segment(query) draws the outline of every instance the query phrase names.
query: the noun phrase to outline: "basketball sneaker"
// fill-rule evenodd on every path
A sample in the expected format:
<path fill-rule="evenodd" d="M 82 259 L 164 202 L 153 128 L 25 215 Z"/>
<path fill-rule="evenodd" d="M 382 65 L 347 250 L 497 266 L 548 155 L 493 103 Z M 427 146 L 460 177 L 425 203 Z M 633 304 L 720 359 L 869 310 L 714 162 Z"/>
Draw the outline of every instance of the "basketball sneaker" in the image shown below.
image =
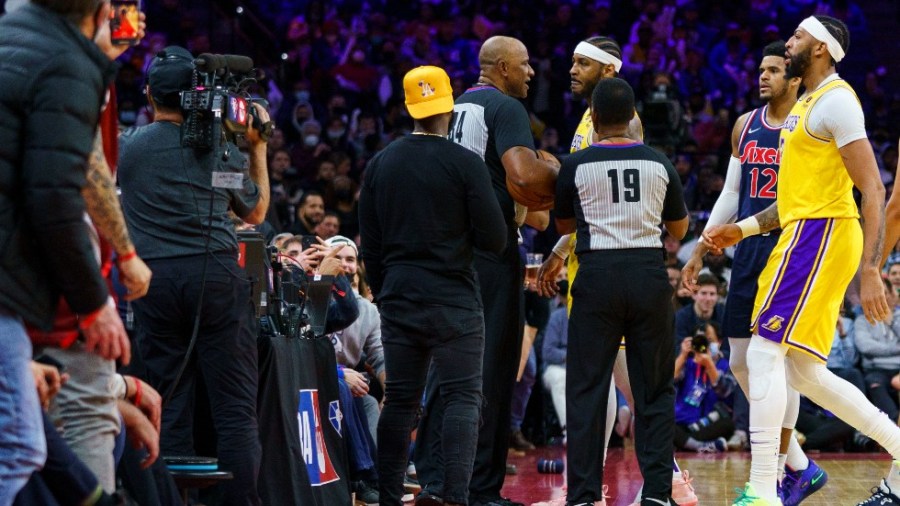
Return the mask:
<path fill-rule="evenodd" d="M 673 478 L 672 487 L 672 499 L 680 506 L 698 506 L 698 499 L 691 484 L 692 480 L 687 470 L 681 470 L 681 478 Z"/>
<path fill-rule="evenodd" d="M 879 486 L 872 489 L 872 495 L 866 500 L 859 502 L 857 506 L 896 506 L 900 505 L 900 498 L 890 489 L 885 480 L 882 480 Z"/>
<path fill-rule="evenodd" d="M 755 491 L 753 487 L 750 483 L 747 483 L 745 489 L 735 489 L 740 494 L 731 505 L 734 506 L 780 506 L 782 501 L 773 502 L 760 497 Z"/>
<path fill-rule="evenodd" d="M 811 459 L 809 459 L 809 464 L 806 470 L 800 471 L 794 471 L 787 467 L 782 484 L 782 499 L 785 506 L 795 506 L 820 489 L 828 482 L 828 474 Z"/>
<path fill-rule="evenodd" d="M 680 506 L 698 506 L 698 499 L 691 484 L 692 480 L 688 471 L 683 469 L 680 478 L 673 477 L 672 486 L 672 492 L 671 496 L 675 503 Z M 641 495 L 639 494 L 635 501 L 631 506 L 641 506 Z"/>

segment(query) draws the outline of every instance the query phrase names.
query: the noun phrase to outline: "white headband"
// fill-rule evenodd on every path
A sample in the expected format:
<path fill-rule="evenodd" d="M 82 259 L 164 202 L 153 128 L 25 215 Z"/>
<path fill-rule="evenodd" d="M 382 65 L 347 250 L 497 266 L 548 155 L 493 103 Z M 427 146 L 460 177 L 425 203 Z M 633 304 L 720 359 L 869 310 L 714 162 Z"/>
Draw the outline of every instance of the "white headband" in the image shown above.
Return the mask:
<path fill-rule="evenodd" d="M 844 57 L 845 53 L 840 44 L 821 22 L 812 15 L 802 21 L 798 26 L 803 29 L 816 39 L 825 43 L 829 53 L 836 62 L 840 62 Z"/>
<path fill-rule="evenodd" d="M 579 54 L 604 64 L 612 64 L 617 72 L 619 72 L 622 66 L 622 60 L 603 50 L 587 42 L 581 41 L 576 47 L 573 54 Z"/>

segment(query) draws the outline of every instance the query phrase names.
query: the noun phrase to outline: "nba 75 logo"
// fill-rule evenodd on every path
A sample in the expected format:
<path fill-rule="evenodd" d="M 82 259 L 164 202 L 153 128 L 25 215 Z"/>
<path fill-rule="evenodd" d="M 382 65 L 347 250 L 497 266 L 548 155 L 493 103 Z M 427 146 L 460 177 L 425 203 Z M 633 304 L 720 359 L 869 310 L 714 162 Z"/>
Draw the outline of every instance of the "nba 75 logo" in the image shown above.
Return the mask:
<path fill-rule="evenodd" d="M 783 126 L 786 129 L 792 133 L 795 129 L 799 121 L 799 115 L 790 115 L 786 120 Z"/>
<path fill-rule="evenodd" d="M 319 411 L 318 390 L 299 390 L 298 423 L 302 457 L 312 486 L 321 486 L 336 481 L 340 479 L 331 462 L 325 440 L 322 423 Z"/>

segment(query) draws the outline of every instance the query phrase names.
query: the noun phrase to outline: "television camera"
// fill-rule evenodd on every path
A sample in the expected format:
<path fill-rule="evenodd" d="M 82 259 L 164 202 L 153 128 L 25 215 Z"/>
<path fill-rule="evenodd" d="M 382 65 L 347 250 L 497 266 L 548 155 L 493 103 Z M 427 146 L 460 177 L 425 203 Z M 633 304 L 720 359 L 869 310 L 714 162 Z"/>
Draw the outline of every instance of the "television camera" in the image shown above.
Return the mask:
<path fill-rule="evenodd" d="M 222 144 L 225 140 L 234 142 L 236 136 L 247 132 L 251 124 L 266 141 L 271 134 L 274 126 L 271 122 L 262 123 L 252 104 L 259 103 L 265 107 L 269 106 L 264 99 L 252 98 L 247 90 L 261 78 L 261 72 L 254 68 L 252 58 L 236 55 L 222 55 L 205 53 L 198 56 L 194 61 L 194 70 L 191 89 L 181 93 L 181 107 L 185 116 L 182 132 L 182 146 L 210 150 Z"/>

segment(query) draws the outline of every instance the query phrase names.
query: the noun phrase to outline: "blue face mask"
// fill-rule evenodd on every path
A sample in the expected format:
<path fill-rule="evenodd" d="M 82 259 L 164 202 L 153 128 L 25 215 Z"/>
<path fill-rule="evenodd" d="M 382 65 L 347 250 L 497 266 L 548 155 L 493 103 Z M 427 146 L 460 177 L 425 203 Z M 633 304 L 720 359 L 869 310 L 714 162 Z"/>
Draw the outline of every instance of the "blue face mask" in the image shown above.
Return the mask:
<path fill-rule="evenodd" d="M 719 351 L 719 343 L 714 342 L 709 344 L 709 352 L 712 357 L 716 357 L 718 355 Z"/>

